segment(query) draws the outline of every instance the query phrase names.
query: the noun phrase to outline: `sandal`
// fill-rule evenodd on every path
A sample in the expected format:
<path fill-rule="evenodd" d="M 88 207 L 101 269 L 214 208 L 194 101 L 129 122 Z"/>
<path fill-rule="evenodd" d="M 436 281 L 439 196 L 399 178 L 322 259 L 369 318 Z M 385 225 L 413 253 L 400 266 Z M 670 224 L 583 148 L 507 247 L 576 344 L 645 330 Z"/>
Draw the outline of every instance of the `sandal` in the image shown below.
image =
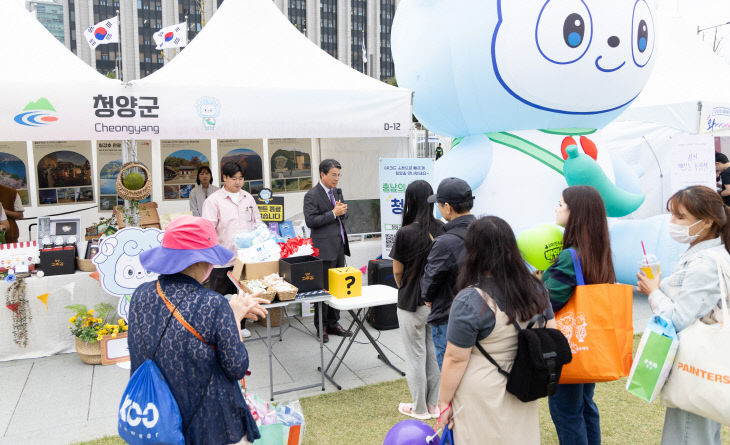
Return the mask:
<path fill-rule="evenodd" d="M 412 403 L 399 403 L 398 410 L 401 414 L 412 417 L 419 420 L 428 420 L 432 418 L 432 415 L 429 413 L 421 414 L 413 413 L 412 409 L 413 407 Z"/>

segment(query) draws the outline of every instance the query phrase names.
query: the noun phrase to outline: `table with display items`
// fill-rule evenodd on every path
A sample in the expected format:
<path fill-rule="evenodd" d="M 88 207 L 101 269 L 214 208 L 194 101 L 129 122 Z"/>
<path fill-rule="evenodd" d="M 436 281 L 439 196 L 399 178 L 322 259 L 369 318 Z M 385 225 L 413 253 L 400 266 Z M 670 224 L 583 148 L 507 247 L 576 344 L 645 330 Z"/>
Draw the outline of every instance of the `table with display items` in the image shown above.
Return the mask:
<path fill-rule="evenodd" d="M 378 358 L 394 370 L 404 376 L 404 372 L 395 366 L 389 359 L 365 326 L 365 309 L 378 306 L 397 303 L 398 295 L 397 289 L 389 286 L 377 284 L 362 287 L 362 296 L 341 299 L 333 297 L 326 303 L 333 308 L 340 310 L 347 310 L 352 317 L 352 321 L 346 330 L 351 330 L 353 326 L 357 326 L 351 337 L 343 337 L 337 347 L 327 366 L 317 370 L 323 370 L 325 376 L 339 391 L 343 388 L 333 379 L 348 353 L 358 333 L 362 331 L 378 354 Z M 338 359 L 338 354 L 347 341 L 347 345 L 342 355 Z M 331 367 L 337 359 L 337 363 L 330 374 Z"/>

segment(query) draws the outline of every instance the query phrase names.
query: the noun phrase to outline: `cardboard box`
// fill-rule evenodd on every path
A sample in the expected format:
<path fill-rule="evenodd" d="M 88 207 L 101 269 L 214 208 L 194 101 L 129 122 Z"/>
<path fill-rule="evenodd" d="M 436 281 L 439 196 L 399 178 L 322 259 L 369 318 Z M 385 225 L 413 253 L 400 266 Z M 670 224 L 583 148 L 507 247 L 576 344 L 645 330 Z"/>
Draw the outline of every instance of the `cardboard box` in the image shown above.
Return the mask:
<path fill-rule="evenodd" d="M 362 272 L 359 270 L 352 267 L 344 267 L 340 268 L 333 268 L 328 270 L 329 288 L 329 293 L 338 298 L 344 298 L 357 297 L 362 295 Z"/>
<path fill-rule="evenodd" d="M 279 273 L 279 261 L 275 261 L 258 263 L 243 263 L 238 257 L 235 262 L 232 274 L 240 280 L 250 280 L 261 279 L 269 274 Z"/>
<path fill-rule="evenodd" d="M 41 269 L 46 276 L 69 274 L 74 274 L 76 269 L 76 248 L 71 249 L 49 250 L 40 252 L 40 259 Z"/>
<path fill-rule="evenodd" d="M 321 260 L 311 256 L 301 256 L 297 257 L 292 257 L 279 260 L 279 273 L 284 279 L 299 289 L 299 293 L 323 289 L 324 277 L 323 264 Z"/>

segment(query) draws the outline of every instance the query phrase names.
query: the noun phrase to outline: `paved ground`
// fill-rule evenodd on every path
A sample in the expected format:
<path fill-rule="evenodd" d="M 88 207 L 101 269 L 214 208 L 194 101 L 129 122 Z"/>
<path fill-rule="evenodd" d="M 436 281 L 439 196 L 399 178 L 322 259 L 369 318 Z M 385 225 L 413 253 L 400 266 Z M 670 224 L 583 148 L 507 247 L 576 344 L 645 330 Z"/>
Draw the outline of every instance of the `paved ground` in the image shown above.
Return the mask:
<path fill-rule="evenodd" d="M 0 362 L 0 444 L 67 444 L 116 434 L 116 419 L 118 404 L 130 372 L 117 366 L 91 366 L 82 363 L 75 354 L 63 354 L 45 358 Z M 293 325 L 312 335 L 291 328 L 284 334 L 283 341 L 274 341 L 273 348 L 274 357 L 273 368 L 275 390 L 297 387 L 319 381 L 320 375 L 316 369 L 319 365 L 318 342 L 313 335 L 312 318 L 304 318 L 304 323 L 291 316 Z M 336 376 L 336 380 L 345 389 L 397 379 L 400 375 L 380 361 L 375 350 L 361 332 Z M 247 379 L 249 390 L 267 399 L 269 392 L 267 349 L 265 341 L 247 341 L 247 348 L 251 357 L 252 376 Z M 380 331 L 370 330 L 393 363 L 404 370 L 403 349 L 397 330 Z M 634 330 L 641 333 L 650 315 L 645 296 L 634 296 Z M 276 400 L 291 400 L 323 393 L 320 387 L 276 396 Z M 329 359 L 337 345 L 339 337 L 332 337 L 325 350 L 325 360 Z M 254 337 L 265 336 L 266 328 L 254 325 Z M 327 393 L 338 390 L 326 380 L 325 386 Z M 350 319 L 343 313 L 342 323 Z"/>

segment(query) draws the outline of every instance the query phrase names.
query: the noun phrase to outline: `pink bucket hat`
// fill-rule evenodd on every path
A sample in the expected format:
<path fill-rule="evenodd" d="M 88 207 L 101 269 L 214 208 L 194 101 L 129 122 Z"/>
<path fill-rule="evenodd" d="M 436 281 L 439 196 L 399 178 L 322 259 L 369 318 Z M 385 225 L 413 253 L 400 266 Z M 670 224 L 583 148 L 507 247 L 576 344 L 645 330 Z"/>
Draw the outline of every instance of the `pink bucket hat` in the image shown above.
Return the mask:
<path fill-rule="evenodd" d="M 234 252 L 218 244 L 217 234 L 213 225 L 209 220 L 200 217 L 188 216 L 180 216 L 168 224 L 164 233 L 161 246 L 148 250 L 143 251 L 140 255 L 140 262 L 146 270 L 161 274 L 172 274 L 177 273 L 198 262 L 206 262 L 216 265 L 224 265 L 233 258 Z"/>

